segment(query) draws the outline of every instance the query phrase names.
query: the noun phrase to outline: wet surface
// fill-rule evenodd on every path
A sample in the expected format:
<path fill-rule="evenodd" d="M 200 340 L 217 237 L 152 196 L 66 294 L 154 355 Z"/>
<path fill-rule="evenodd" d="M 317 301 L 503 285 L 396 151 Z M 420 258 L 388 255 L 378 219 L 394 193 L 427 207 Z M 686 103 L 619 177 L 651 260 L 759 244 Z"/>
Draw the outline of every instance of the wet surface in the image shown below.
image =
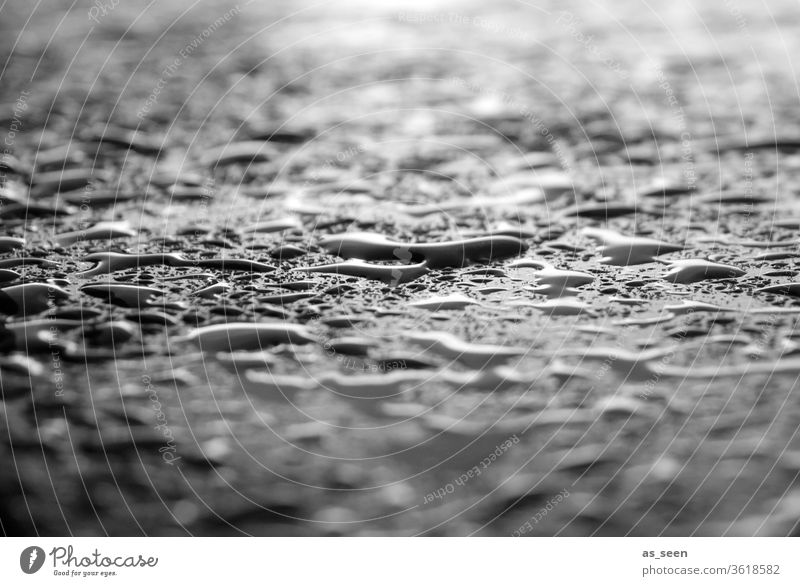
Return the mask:
<path fill-rule="evenodd" d="M 776 2 L 768 15 L 749 7 L 744 25 L 723 7 L 616 7 L 614 23 L 570 5 L 503 2 L 491 6 L 364 7 L 200 4 L 184 13 L 180 3 L 144 12 L 123 4 L 91 21 L 88 3 L 58 19 L 26 7 L 3 8 L 3 134 L 0 258 L 0 463 L 0 521 L 6 534 L 143 535 L 511 535 L 545 509 L 528 534 L 543 535 L 787 535 L 798 533 L 800 339 L 795 329 L 800 315 L 797 251 L 800 130 L 790 58 L 797 53 L 796 8 Z"/>

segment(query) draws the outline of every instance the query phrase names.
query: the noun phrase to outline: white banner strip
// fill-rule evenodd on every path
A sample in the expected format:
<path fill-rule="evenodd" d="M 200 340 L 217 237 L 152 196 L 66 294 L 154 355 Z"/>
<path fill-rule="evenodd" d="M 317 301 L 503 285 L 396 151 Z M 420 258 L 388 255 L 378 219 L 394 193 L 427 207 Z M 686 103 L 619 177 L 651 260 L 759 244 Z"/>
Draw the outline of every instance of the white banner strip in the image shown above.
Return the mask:
<path fill-rule="evenodd" d="M 457 585 L 578 583 L 649 584 L 800 584 L 800 564 L 797 553 L 798 541 L 787 538 L 532 538 L 528 539 L 452 538 L 312 538 L 298 539 L 258 538 L 8 538 L 0 540 L 0 583 L 9 585 L 82 583 L 123 585 L 162 584 L 196 579 L 198 584 L 318 584 L 326 586 L 441 584 Z"/>

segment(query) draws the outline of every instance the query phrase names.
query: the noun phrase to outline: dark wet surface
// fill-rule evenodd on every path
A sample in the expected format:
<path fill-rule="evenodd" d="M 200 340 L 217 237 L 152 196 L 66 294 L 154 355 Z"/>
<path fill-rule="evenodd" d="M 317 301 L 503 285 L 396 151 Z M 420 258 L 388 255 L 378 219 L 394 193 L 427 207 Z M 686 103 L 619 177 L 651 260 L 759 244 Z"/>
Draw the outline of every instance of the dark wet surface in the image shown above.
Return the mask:
<path fill-rule="evenodd" d="M 762 9 L 671 5 L 653 13 L 637 3 L 616 4 L 610 20 L 574 4 L 389 6 L 177 4 L 144 11 L 122 4 L 104 15 L 87 4 L 64 13 L 3 6 L 2 126 L 7 152 L 2 165 L 0 264 L 0 383 L 0 520 L 6 534 L 91 535 L 511 535 L 789 535 L 797 532 L 800 461 L 797 247 L 800 139 L 792 58 L 798 52 L 796 8 L 779 2 Z"/>

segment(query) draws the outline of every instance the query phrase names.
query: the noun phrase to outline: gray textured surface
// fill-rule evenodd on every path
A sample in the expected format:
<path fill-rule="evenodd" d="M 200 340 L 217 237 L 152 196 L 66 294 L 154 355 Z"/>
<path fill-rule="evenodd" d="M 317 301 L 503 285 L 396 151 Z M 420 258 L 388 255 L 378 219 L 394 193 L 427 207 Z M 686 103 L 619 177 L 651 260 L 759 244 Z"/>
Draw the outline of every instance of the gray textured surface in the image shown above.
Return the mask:
<path fill-rule="evenodd" d="M 46 293 L 27 286 L 16 304 L 7 290 L 0 416 L 0 519 L 7 534 L 88 535 L 417 535 L 789 535 L 800 518 L 797 376 L 800 372 L 793 296 L 757 291 L 795 281 L 798 210 L 797 8 L 790 3 L 651 6 L 645 3 L 426 3 L 226 4 L 161 2 L 146 10 L 127 3 L 0 8 L 0 135 L 12 153 L 1 212 L 3 235 L 25 238 L 25 248 L 2 252 L 2 259 L 39 256 L 56 264 L 25 264 L 10 285 L 51 282 L 66 291 L 48 309 Z M 496 233 L 521 235 L 529 248 L 521 254 L 438 269 L 402 283 L 299 271 L 343 260 L 324 248 L 324 237 L 350 230 L 381 234 L 399 242 L 447 242 Z M 266 345 L 267 358 L 218 356 L 212 349 L 253 350 L 253 343 L 207 340 L 202 350 L 190 338 L 197 326 L 256 321 L 288 322 L 309 328 L 311 344 Z M 603 264 L 597 227 L 684 247 L 649 260 L 647 242 L 633 247 L 647 262 L 632 264 L 624 241 L 619 264 Z M 186 261 L 91 272 L 85 256 L 105 252 L 180 255 Z M 468 342 L 506 346 L 507 358 L 433 347 L 425 332 L 446 332 Z M 561 277 L 509 266 L 517 255 L 582 273 L 574 296 L 562 291 Z M 52 342 L 26 348 L 19 324 L 49 317 L 68 319 Z M 268 137 L 281 132 L 242 162 L 213 165 L 219 145 Z M 138 318 L 141 293 L 120 290 L 116 298 L 82 286 L 111 280 L 163 291 Z M 81 190 L 82 174 L 69 186 L 44 174 L 64 168 L 92 169 L 94 191 Z M 140 129 L 135 149 L 92 140 L 120 127 Z M 424 259 L 400 246 L 384 263 L 396 271 Z M 665 263 L 695 258 L 737 267 L 713 271 Z M 443 309 L 414 307 L 410 302 L 460 294 Z M 229 263 L 246 259 L 278 268 L 261 273 Z M 128 222 L 99 228 L 90 241 L 88 227 L 107 221 Z M 712 304 L 689 312 L 683 301 Z M 186 183 L 169 190 L 178 172 Z"/>

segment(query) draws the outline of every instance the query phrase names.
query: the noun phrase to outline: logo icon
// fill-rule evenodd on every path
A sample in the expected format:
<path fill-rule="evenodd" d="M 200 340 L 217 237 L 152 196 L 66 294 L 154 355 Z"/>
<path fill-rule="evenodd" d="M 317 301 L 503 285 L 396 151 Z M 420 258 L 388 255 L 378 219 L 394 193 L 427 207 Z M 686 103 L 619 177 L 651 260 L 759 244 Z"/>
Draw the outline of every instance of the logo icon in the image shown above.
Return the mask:
<path fill-rule="evenodd" d="M 27 574 L 33 574 L 40 570 L 45 561 L 45 553 L 42 548 L 35 546 L 30 546 L 23 550 L 20 556 L 20 566 L 23 572 Z"/>

